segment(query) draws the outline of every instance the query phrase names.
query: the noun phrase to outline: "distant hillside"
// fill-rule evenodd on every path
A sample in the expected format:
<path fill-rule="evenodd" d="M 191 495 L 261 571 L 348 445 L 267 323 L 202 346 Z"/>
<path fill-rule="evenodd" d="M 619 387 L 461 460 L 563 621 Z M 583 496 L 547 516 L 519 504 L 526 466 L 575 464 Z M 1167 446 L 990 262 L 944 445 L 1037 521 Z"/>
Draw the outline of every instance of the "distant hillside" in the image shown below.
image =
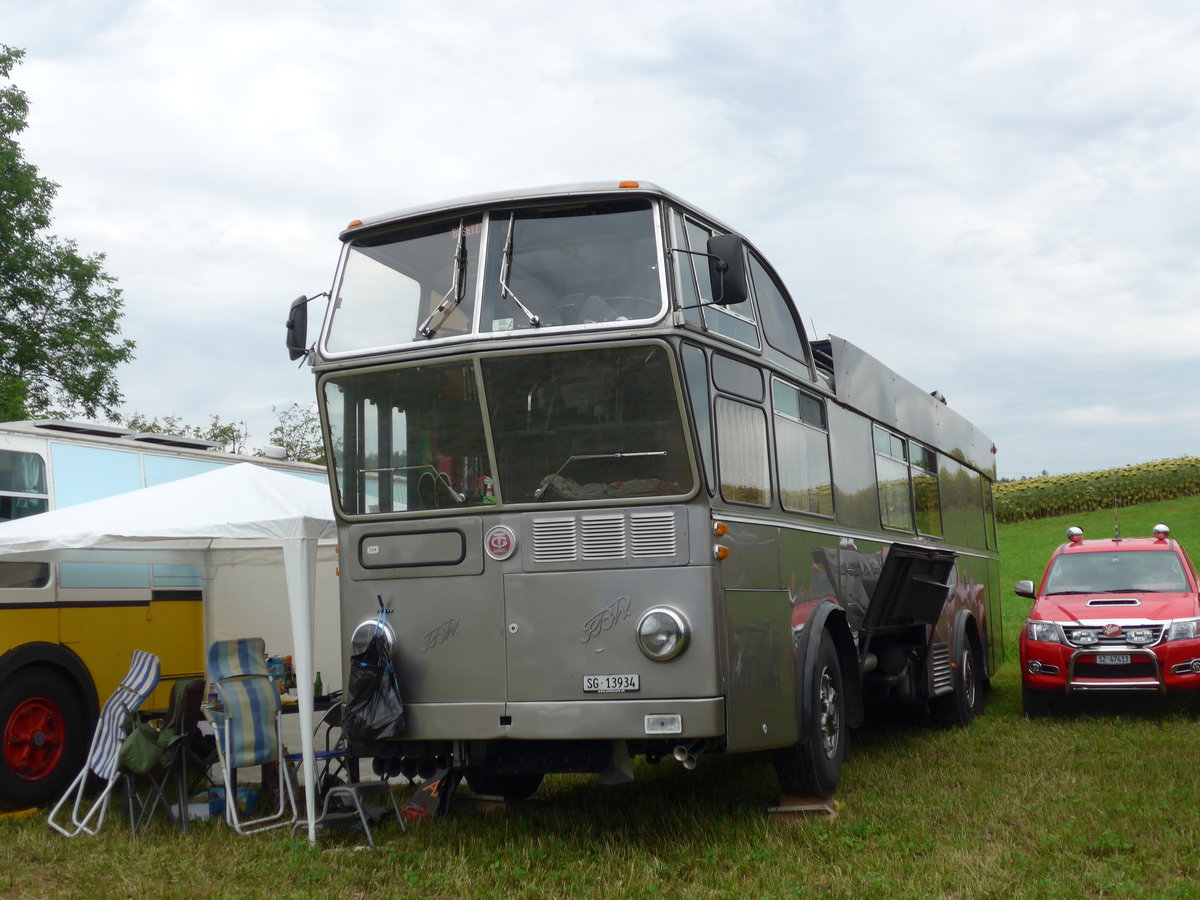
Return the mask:
<path fill-rule="evenodd" d="M 1060 515 L 1103 510 L 1180 497 L 1200 495 L 1200 458 L 1186 456 L 1105 470 L 1056 476 L 1044 476 L 997 483 L 994 487 L 997 520 L 1002 523 L 1018 522 Z"/>

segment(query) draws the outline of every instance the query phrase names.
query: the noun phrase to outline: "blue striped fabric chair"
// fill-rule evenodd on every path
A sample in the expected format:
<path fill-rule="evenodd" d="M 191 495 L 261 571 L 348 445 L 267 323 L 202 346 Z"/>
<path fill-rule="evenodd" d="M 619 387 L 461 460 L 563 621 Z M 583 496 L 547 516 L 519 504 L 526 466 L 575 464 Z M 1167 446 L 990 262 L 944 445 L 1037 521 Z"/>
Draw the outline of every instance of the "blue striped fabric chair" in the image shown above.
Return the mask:
<path fill-rule="evenodd" d="M 225 813 L 228 824 L 241 835 L 293 824 L 297 816 L 292 782 L 282 755 L 281 702 L 278 690 L 267 669 L 264 642 L 260 637 L 213 642 L 208 651 L 208 678 L 215 684 L 219 708 L 205 710 L 216 733 L 219 760 L 226 794 Z M 274 808 L 260 816 L 243 821 L 238 809 L 236 771 L 242 768 L 262 766 L 275 763 L 277 783 L 274 793 L 278 800 Z"/>
<path fill-rule="evenodd" d="M 84 767 L 52 810 L 48 818 L 49 824 L 63 835 L 74 836 L 80 833 L 96 834 L 102 825 L 109 806 L 113 790 L 121 779 L 118 763 L 118 752 L 126 735 L 129 718 L 153 692 L 160 679 L 160 660 L 156 655 L 136 649 L 132 655 L 130 669 L 102 709 Z M 85 798 L 90 772 L 104 784 L 100 794 L 85 806 Z M 67 804 L 71 804 L 70 821 L 58 822 L 55 818 Z"/>

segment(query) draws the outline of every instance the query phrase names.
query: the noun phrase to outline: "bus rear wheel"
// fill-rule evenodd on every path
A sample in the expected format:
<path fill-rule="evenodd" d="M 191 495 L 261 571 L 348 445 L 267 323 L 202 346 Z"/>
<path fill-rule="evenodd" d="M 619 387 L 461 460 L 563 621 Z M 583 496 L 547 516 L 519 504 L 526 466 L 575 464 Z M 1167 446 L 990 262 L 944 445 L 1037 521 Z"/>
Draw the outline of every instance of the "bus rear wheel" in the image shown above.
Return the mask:
<path fill-rule="evenodd" d="M 953 671 L 953 690 L 948 694 L 933 699 L 932 705 L 938 724 L 949 727 L 964 727 L 984 712 L 986 699 L 985 685 L 981 678 L 982 672 L 973 641 L 964 639 L 957 666 Z"/>
<path fill-rule="evenodd" d="M 540 773 L 533 774 L 490 775 L 469 771 L 465 777 L 470 789 L 477 794 L 500 797 L 510 801 L 523 800 L 534 794 L 543 781 L 544 775 Z"/>
<path fill-rule="evenodd" d="M 833 795 L 839 782 L 842 765 L 846 756 L 847 722 L 841 665 L 829 635 L 823 635 L 818 650 L 817 663 L 812 683 L 804 687 L 809 691 L 812 713 L 807 731 L 796 745 L 774 751 L 774 761 L 777 775 L 783 795 L 805 797 L 828 797 Z"/>
<path fill-rule="evenodd" d="M 54 670 L 39 666 L 21 670 L 9 678 L 0 691 L 0 808 L 19 809 L 47 804 L 60 796 L 82 766 L 87 750 L 90 731 L 78 690 L 69 680 Z"/>

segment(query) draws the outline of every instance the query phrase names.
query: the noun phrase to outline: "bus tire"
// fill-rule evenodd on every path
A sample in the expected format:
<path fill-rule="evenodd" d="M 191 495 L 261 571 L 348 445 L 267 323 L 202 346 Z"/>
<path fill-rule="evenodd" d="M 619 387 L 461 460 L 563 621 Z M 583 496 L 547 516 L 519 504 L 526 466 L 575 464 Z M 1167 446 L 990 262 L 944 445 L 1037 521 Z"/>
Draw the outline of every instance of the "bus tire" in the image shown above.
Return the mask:
<path fill-rule="evenodd" d="M 94 726 L 88 719 L 79 688 L 60 672 L 45 666 L 29 666 L 12 674 L 0 688 L 0 808 L 19 809 L 48 804 L 59 797 L 83 766 Z"/>
<path fill-rule="evenodd" d="M 981 677 L 982 671 L 974 641 L 964 633 L 961 643 L 958 663 L 953 672 L 953 689 L 950 693 L 934 698 L 932 704 L 935 716 L 939 724 L 949 727 L 965 727 L 978 716 L 983 714 L 985 706 L 985 685 Z"/>
<path fill-rule="evenodd" d="M 774 764 L 782 792 L 786 796 L 809 797 L 831 797 L 836 790 L 846 753 L 848 726 L 841 665 L 832 639 L 824 633 L 820 638 L 813 679 L 802 688 L 809 691 L 812 711 L 806 734 L 802 734 L 799 743 L 774 751 Z"/>
<path fill-rule="evenodd" d="M 489 775 L 476 772 L 468 771 L 465 776 L 468 785 L 474 793 L 489 796 L 497 796 L 509 801 L 523 800 L 534 794 L 540 786 L 544 778 L 542 773 Z"/>

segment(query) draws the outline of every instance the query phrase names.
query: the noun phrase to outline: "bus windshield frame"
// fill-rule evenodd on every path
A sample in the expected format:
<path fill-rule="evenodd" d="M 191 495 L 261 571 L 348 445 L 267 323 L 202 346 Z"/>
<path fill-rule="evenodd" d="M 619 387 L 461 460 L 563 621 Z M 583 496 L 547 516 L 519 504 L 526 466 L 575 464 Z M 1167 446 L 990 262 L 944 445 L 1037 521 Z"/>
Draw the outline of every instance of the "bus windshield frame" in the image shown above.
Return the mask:
<path fill-rule="evenodd" d="M 331 359 L 423 345 L 430 342 L 528 333 L 531 329 L 553 332 L 626 326 L 657 321 L 667 312 L 660 203 L 646 196 L 584 198 L 567 202 L 499 206 L 490 210 L 452 211 L 351 236 L 343 253 L 321 349 Z"/>
<path fill-rule="evenodd" d="M 333 470 L 340 512 L 349 518 L 521 505 L 679 499 L 692 496 L 699 481 L 675 363 L 670 347 L 658 341 L 483 354 L 330 375 L 322 379 L 319 394 L 331 438 Z"/>

